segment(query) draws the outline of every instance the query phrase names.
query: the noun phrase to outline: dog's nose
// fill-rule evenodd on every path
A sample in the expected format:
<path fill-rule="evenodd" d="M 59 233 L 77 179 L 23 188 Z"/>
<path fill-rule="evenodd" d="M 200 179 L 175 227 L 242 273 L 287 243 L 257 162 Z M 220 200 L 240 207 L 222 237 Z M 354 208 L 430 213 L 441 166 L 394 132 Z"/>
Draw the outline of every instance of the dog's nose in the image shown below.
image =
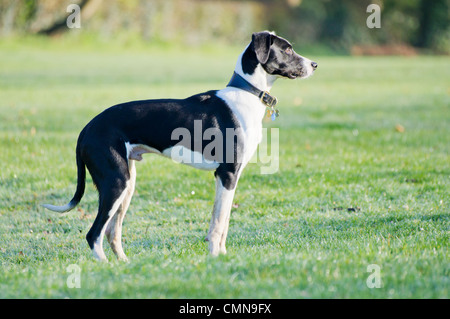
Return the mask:
<path fill-rule="evenodd" d="M 316 62 L 311 62 L 311 65 L 314 70 L 317 69 L 318 65 Z"/>

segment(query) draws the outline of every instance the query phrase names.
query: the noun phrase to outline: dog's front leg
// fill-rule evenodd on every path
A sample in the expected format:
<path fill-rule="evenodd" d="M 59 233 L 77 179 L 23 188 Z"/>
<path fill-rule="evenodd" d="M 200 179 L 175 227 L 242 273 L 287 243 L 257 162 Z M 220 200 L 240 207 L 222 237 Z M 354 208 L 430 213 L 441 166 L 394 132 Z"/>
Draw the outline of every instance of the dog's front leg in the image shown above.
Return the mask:
<path fill-rule="evenodd" d="M 226 189 L 223 185 L 221 180 L 217 175 L 216 180 L 216 192 L 210 227 L 206 240 L 209 241 L 209 250 L 212 255 L 216 256 L 220 253 L 226 254 L 225 244 L 228 231 L 228 226 L 230 218 L 230 213 L 235 192 L 235 187 L 231 189 Z"/>

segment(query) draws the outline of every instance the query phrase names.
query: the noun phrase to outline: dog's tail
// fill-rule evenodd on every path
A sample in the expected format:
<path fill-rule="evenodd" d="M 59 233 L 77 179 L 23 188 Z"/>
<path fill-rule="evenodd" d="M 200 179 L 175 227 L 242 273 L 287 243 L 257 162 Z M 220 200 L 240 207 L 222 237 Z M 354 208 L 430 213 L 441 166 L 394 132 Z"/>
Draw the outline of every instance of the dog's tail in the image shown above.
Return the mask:
<path fill-rule="evenodd" d="M 63 206 L 57 206 L 49 204 L 42 204 L 42 206 L 50 210 L 61 213 L 67 212 L 71 210 L 77 206 L 84 194 L 85 188 L 86 171 L 85 164 L 81 158 L 80 152 L 77 146 L 76 153 L 76 159 L 78 175 L 77 180 L 77 186 L 76 191 L 73 197 L 69 203 Z"/>

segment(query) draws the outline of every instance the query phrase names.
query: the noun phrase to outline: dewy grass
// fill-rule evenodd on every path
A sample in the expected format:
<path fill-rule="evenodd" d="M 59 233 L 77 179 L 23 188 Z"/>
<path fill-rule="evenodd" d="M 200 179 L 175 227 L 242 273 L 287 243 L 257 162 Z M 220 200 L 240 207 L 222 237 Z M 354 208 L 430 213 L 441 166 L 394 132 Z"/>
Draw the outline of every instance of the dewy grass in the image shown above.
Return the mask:
<path fill-rule="evenodd" d="M 116 262 L 110 248 L 106 249 L 109 264 L 95 262 L 84 238 L 96 215 L 97 195 L 89 176 L 85 196 L 76 210 L 66 215 L 49 212 L 38 205 L 44 202 L 65 204 L 73 194 L 76 183 L 75 147 L 78 133 L 92 117 L 111 105 L 136 99 L 181 97 L 226 86 L 241 49 L 212 50 L 190 49 L 185 52 L 175 50 L 136 48 L 114 52 L 93 48 L 55 48 L 25 43 L 5 46 L 0 52 L 0 240 L 0 297 L 103 298 L 449 298 L 448 238 L 450 102 L 446 80 L 450 70 L 448 57 L 379 58 L 345 57 L 311 57 L 320 64 L 316 74 L 305 81 L 278 81 L 271 93 L 279 98 L 280 118 L 264 126 L 279 128 L 279 170 L 274 174 L 262 175 L 257 164 L 250 164 L 241 176 L 233 205 L 226 256 L 209 257 L 205 241 L 213 202 L 214 182 L 212 173 L 196 170 L 157 156 L 147 155 L 137 165 L 137 189 L 124 223 L 124 249 L 131 263 Z"/>

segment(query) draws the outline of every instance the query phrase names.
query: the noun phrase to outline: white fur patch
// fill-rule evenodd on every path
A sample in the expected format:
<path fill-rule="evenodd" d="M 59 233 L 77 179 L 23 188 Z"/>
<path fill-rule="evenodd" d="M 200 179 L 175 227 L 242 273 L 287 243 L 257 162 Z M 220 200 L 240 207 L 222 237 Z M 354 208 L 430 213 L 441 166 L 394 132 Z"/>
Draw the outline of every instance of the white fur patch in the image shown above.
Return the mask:
<path fill-rule="evenodd" d="M 63 206 L 57 206 L 49 204 L 42 204 L 43 207 L 56 212 L 62 213 L 67 212 L 74 208 L 76 205 L 77 204 L 73 204 L 69 203 Z"/>
<path fill-rule="evenodd" d="M 305 75 L 300 78 L 304 78 L 303 79 L 310 77 L 313 74 L 314 70 L 311 63 L 313 62 L 311 60 L 306 58 L 302 56 L 301 56 L 303 59 L 303 67 L 306 71 L 306 73 Z"/>
<path fill-rule="evenodd" d="M 193 151 L 180 145 L 176 145 L 172 147 L 165 149 L 162 153 L 156 149 L 142 144 L 131 144 L 127 141 L 125 144 L 127 151 L 127 158 L 140 161 L 142 159 L 142 155 L 146 153 L 153 153 L 167 157 L 178 163 L 189 165 L 196 168 L 204 170 L 214 170 L 220 166 L 218 162 L 205 159 L 201 153 Z"/>
<path fill-rule="evenodd" d="M 174 161 L 178 163 L 186 164 L 199 169 L 206 170 L 214 170 L 219 167 L 219 163 L 215 161 L 209 160 L 203 157 L 201 153 L 195 151 L 191 151 L 191 150 L 185 147 L 180 145 L 176 145 L 176 146 L 166 149 L 162 152 L 162 156 L 163 155 L 170 158 Z"/>

